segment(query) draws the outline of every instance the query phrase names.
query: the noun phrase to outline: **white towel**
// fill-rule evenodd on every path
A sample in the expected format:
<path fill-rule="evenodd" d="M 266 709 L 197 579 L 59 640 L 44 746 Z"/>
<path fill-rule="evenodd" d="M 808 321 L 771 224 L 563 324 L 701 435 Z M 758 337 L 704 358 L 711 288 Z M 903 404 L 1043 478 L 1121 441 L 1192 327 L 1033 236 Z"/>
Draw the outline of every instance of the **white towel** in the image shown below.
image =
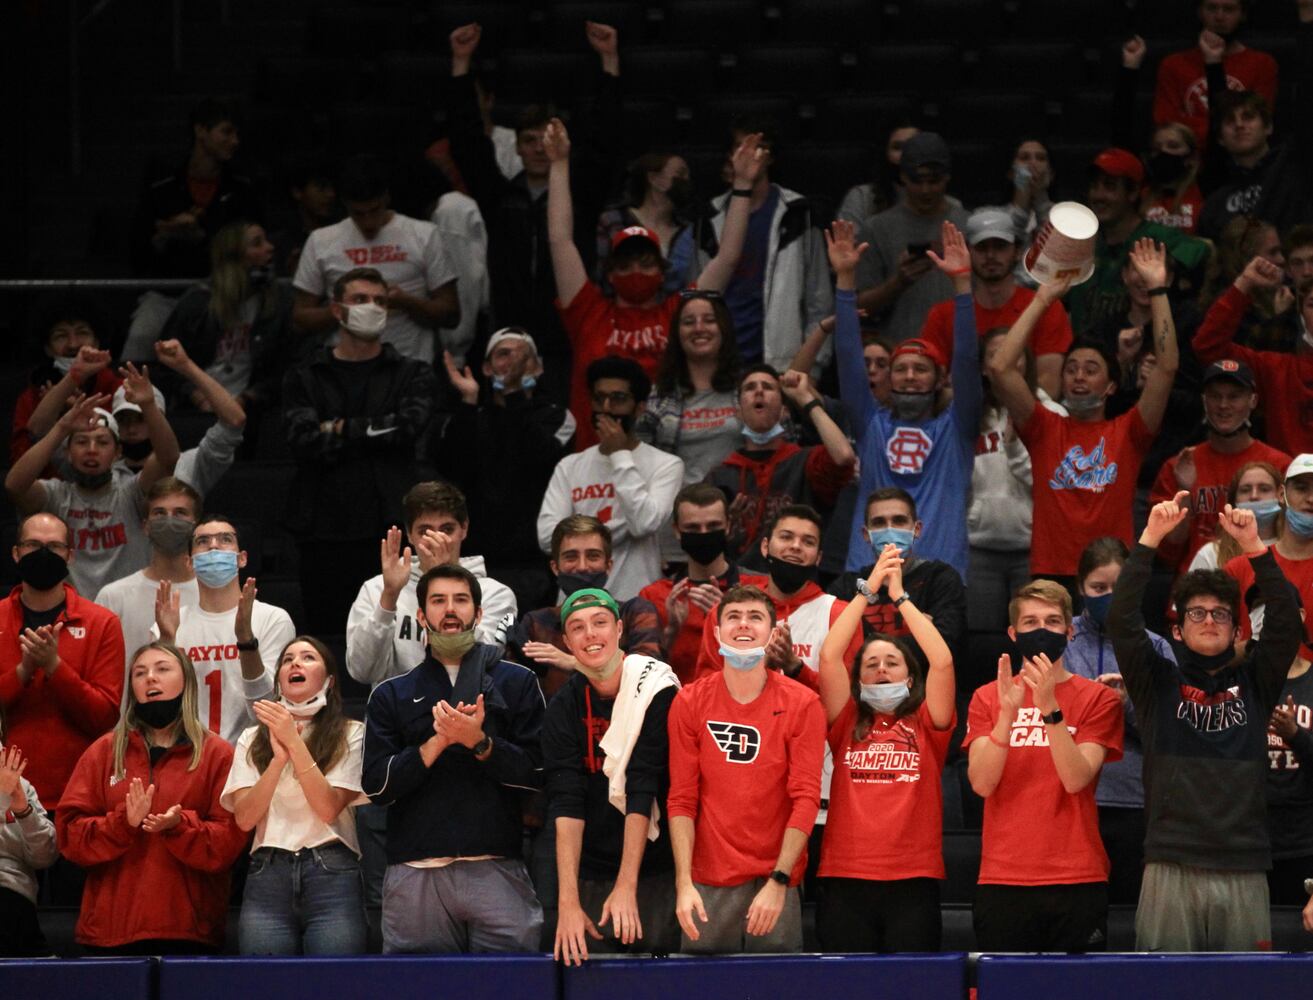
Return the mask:
<path fill-rule="evenodd" d="M 614 703 L 609 729 L 599 744 L 605 755 L 603 770 L 608 780 L 608 799 L 622 814 L 626 814 L 626 770 L 643 725 L 647 709 L 656 693 L 672 686 L 679 687 L 680 683 L 672 668 L 667 664 L 646 656 L 631 654 L 623 659 L 621 683 Z M 648 839 L 654 842 L 659 836 L 660 803 L 654 800 L 649 824 Z"/>

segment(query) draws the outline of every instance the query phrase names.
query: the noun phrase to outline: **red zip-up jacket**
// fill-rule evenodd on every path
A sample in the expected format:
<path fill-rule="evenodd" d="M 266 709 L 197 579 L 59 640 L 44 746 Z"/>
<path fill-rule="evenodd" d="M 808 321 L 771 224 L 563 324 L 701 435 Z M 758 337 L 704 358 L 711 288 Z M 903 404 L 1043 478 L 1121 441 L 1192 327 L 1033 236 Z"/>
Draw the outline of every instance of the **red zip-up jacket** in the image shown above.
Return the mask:
<path fill-rule="evenodd" d="M 119 716 L 124 680 L 124 641 L 118 616 L 78 594 L 70 584 L 64 584 L 65 606 L 57 621 L 63 623 L 58 639 L 59 665 L 49 677 L 40 670 L 23 686 L 16 670 L 22 655 L 19 637 L 23 629 L 22 586 L 16 587 L 0 605 L 0 702 L 8 718 L 6 741 L 22 747 L 30 762 L 24 775 L 36 789 L 41 800 L 49 806 L 59 800 L 75 764 L 93 740 L 113 727 Z"/>
<path fill-rule="evenodd" d="M 170 747 L 153 767 L 144 738 L 133 731 L 125 751 L 125 776 L 116 780 L 113 773 L 112 732 L 103 736 L 86 751 L 70 778 L 55 817 L 60 854 L 88 870 L 76 935 L 77 942 L 97 947 L 116 947 L 139 940 L 158 939 L 193 941 L 217 948 L 223 945 L 229 897 L 229 870 L 248 843 L 249 835 L 237 828 L 233 815 L 219 804 L 233 756 L 232 746 L 216 735 L 207 733 L 198 767 L 188 771 L 193 747 L 186 742 Z M 127 824 L 125 799 L 133 777 L 156 787 L 150 810 L 161 814 L 175 804 L 181 804 L 181 823 L 166 832 L 153 834 Z"/>
<path fill-rule="evenodd" d="M 1266 421 L 1266 443 L 1293 456 L 1313 450 L 1313 354 L 1258 351 L 1233 343 L 1233 338 L 1252 299 L 1232 285 L 1210 307 L 1192 340 L 1193 351 L 1202 363 L 1207 364 L 1225 358 L 1243 362 L 1252 369 L 1257 385 L 1258 399 Z"/>

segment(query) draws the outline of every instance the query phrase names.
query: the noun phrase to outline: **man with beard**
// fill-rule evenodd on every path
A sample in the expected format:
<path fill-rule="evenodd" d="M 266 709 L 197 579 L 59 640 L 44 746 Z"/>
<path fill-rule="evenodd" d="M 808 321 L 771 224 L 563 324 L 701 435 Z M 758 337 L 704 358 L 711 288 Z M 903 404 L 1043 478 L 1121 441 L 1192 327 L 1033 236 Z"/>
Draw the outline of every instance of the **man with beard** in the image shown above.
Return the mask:
<path fill-rule="evenodd" d="M 1197 46 L 1165 56 L 1159 66 L 1153 106 L 1153 118 L 1156 126 L 1177 122 L 1190 126 L 1201 146 L 1209 136 L 1210 89 L 1206 80 L 1207 66 L 1217 65 L 1229 89 L 1257 91 L 1271 106 L 1276 100 L 1278 69 L 1276 60 L 1269 54 L 1247 48 L 1238 38 L 1251 0 L 1199 0 L 1198 17 L 1202 27 Z"/>
<path fill-rule="evenodd" d="M 427 630 L 429 652 L 418 668 L 380 683 L 369 700 L 361 785 L 375 802 L 389 807 L 388 865 L 383 894 L 382 930 L 384 953 L 532 952 L 538 949 L 543 914 L 522 859 L 522 793 L 541 787 L 540 731 L 544 713 L 543 696 L 531 671 L 500 659 L 498 648 L 476 642 L 476 628 L 482 616 L 479 579 L 461 566 L 439 565 L 425 573 L 417 583 L 418 621 Z"/>
<path fill-rule="evenodd" d="M 549 816 L 554 825 L 559 886 L 555 957 L 579 964 L 593 952 L 627 951 L 669 953 L 679 947 L 666 803 L 669 787 L 667 714 L 680 685 L 669 665 L 647 656 L 625 655 L 618 645 L 624 629 L 615 600 L 602 589 L 589 588 L 573 593 L 562 609 L 560 621 L 579 668 L 548 706 L 542 736 Z"/>
<path fill-rule="evenodd" d="M 67 521 L 72 532 L 72 543 L 81 556 L 69 566 L 73 583 L 81 594 L 95 594 L 106 584 L 135 572 L 149 561 L 149 546 L 142 526 L 146 492 L 160 478 L 171 473 L 178 458 L 178 441 L 158 405 L 147 372 L 128 364 L 121 371 L 125 380 L 125 399 L 141 409 L 153 452 L 138 473 L 113 469 L 122 452 L 117 423 L 104 407 L 110 400 L 104 395 L 77 398 L 48 432 L 15 462 L 5 479 L 5 488 L 14 505 L 27 514 L 43 509 Z M 65 441 L 74 481 L 38 478 Z"/>
<path fill-rule="evenodd" d="M 720 489 L 728 502 L 727 544 L 729 556 L 758 569 L 765 568 L 758 553 L 762 530 L 786 505 L 801 504 L 832 511 L 842 490 L 852 478 L 857 458 L 846 436 L 826 410 L 822 396 L 813 387 L 808 374 L 792 370 L 781 375 L 767 364 L 751 366 L 740 378 L 737 394 L 744 444 L 708 473 L 705 482 Z M 805 421 L 812 424 L 823 443 L 805 448 L 787 439 L 783 420 L 785 398 L 795 405 Z"/>
<path fill-rule="evenodd" d="M 599 520 L 587 515 L 570 515 L 557 524 L 552 533 L 550 568 L 556 579 L 559 591 L 566 597 L 582 589 L 603 588 L 613 568 L 611 530 Z M 528 666 L 537 673 L 545 695 L 550 699 L 579 667 L 566 642 L 560 618 L 561 604 L 527 611 L 506 636 L 507 659 Z M 659 658 L 663 655 L 656 609 L 648 599 L 636 597 L 618 604 L 623 630 L 619 647 L 627 654 Z"/>
<path fill-rule="evenodd" d="M 982 208 L 973 212 L 967 222 L 965 233 L 970 255 L 976 332 L 982 338 L 993 329 L 1011 326 L 1034 297 L 1035 291 L 1017 283 L 1014 275 L 1019 252 L 1012 217 L 1008 212 L 997 208 Z M 1071 324 L 1063 305 L 1054 301 L 1040 318 L 1031 347 L 1035 360 L 1037 382 L 1052 398 L 1060 394 L 1062 357 L 1072 342 Z M 950 300 L 932 306 L 919 337 L 937 349 L 940 355 L 951 360 L 953 353 L 953 328 L 954 306 Z"/>
<path fill-rule="evenodd" d="M 857 266 L 867 247 L 855 242 L 853 224 L 837 220 L 827 234 L 830 262 L 836 273 L 836 341 L 841 397 L 850 413 L 860 461 L 859 497 L 885 487 L 900 486 L 912 496 L 927 521 L 937 526 L 933 538 L 924 539 L 920 555 L 949 563 L 965 581 L 968 561 L 967 502 L 983 398 L 974 302 L 971 296 L 971 258 L 961 232 L 949 221 L 941 230 L 943 257 L 931 252 L 932 264 L 945 274 L 954 289 L 953 356 L 952 367 L 936 348 L 922 339 L 906 340 L 895 349 L 891 363 L 891 407 L 886 407 L 873 399 L 863 363 L 855 284 Z M 856 571 L 869 559 L 864 510 L 853 510 L 845 568 Z M 939 393 L 951 383 L 952 400 L 941 407 Z"/>
<path fill-rule="evenodd" d="M 555 527 L 570 514 L 589 514 L 608 525 L 612 533 L 614 564 L 605 586 L 619 601 L 633 598 L 644 585 L 661 575 L 660 530 L 668 524 L 672 502 L 683 480 L 683 461 L 640 441 L 635 434 L 635 419 L 644 408 L 651 388 L 649 379 L 637 361 L 609 354 L 588 364 L 586 375 L 598 443 L 578 453 L 564 457 L 556 466 L 540 507 L 537 520 L 538 542 L 544 552 L 550 552 Z"/>
<path fill-rule="evenodd" d="M 1217 536 L 1217 516 L 1226 502 L 1227 490 L 1237 470 L 1254 461 L 1266 462 L 1278 469 L 1286 469 L 1292 457 L 1255 439 L 1250 432 L 1250 419 L 1258 403 L 1253 372 L 1248 366 L 1231 359 L 1213 362 L 1204 372 L 1202 395 L 1207 437 L 1203 442 L 1185 448 L 1162 466 L 1151 493 L 1151 504 L 1171 499 L 1180 490 L 1191 494 L 1187 516 L 1159 543 L 1158 558 L 1184 573 L 1199 549 Z"/>

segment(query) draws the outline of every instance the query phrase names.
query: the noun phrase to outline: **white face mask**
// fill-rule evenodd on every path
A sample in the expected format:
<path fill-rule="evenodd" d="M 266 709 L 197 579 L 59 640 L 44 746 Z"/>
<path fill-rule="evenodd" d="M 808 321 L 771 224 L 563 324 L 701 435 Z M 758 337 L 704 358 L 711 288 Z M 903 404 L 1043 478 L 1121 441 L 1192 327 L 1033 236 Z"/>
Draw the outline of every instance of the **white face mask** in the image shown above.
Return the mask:
<path fill-rule="evenodd" d="M 298 703 L 290 701 L 284 696 L 280 696 L 279 702 L 296 719 L 310 719 L 326 706 L 328 685 L 326 684 L 316 695 L 305 701 Z"/>
<path fill-rule="evenodd" d="M 53 365 L 56 370 L 63 374 L 67 374 L 72 369 L 73 365 L 76 360 L 76 356 L 61 356 L 53 357 Z"/>
<path fill-rule="evenodd" d="M 387 323 L 388 313 L 385 308 L 371 302 L 351 305 L 346 308 L 345 328 L 359 339 L 374 340 L 380 337 Z"/>

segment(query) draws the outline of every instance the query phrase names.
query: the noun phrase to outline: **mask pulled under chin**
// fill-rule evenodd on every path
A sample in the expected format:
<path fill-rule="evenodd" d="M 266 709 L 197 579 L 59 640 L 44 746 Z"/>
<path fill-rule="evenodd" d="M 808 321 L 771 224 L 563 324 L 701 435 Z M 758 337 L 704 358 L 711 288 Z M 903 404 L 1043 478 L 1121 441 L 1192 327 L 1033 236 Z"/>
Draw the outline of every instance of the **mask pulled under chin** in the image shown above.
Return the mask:
<path fill-rule="evenodd" d="M 55 369 L 62 374 L 67 374 L 72 368 L 76 360 L 76 356 L 62 356 L 57 356 L 52 359 L 52 364 Z"/>
<path fill-rule="evenodd" d="M 784 561 L 774 556 L 768 556 L 767 561 L 769 569 L 769 575 L 780 591 L 785 594 L 794 594 L 815 578 L 816 572 L 816 566 L 804 566 Z"/>
<path fill-rule="evenodd" d="M 159 699 L 151 701 L 137 702 L 135 706 L 135 714 L 138 720 L 153 729 L 162 729 L 174 723 L 180 715 L 183 696 L 181 693 L 172 699 Z"/>
<path fill-rule="evenodd" d="M 718 648 L 725 664 L 735 670 L 745 672 L 753 669 L 765 659 L 765 647 L 756 647 L 744 648 L 732 646 L 722 642 Z"/>
<path fill-rule="evenodd" d="M 293 702 L 280 695 L 278 701 L 295 719 L 308 719 L 313 717 L 326 706 L 328 695 L 328 685 L 326 684 L 316 695 L 302 702 Z"/>
<path fill-rule="evenodd" d="M 914 393 L 893 391 L 891 395 L 892 407 L 897 418 L 906 421 L 913 421 L 922 420 L 928 417 L 933 407 L 935 396 L 935 392 L 926 392 Z"/>
<path fill-rule="evenodd" d="M 1084 414 L 1094 412 L 1105 402 L 1104 397 L 1100 396 L 1089 395 L 1080 397 L 1064 396 L 1062 400 L 1062 405 L 1071 414 Z"/>
<path fill-rule="evenodd" d="M 109 484 L 112 478 L 112 469 L 108 469 L 100 473 L 91 474 L 77 470 L 73 470 L 73 479 L 80 488 L 88 490 L 98 490 Z"/>
<path fill-rule="evenodd" d="M 610 678 L 621 667 L 625 653 L 618 648 L 609 660 L 600 667 L 596 668 L 589 667 L 577 660 L 579 672 L 591 681 L 598 682 L 603 682 Z"/>
<path fill-rule="evenodd" d="M 472 624 L 469 628 L 457 633 L 450 633 L 430 630 L 428 637 L 429 648 L 436 659 L 447 659 L 462 658 L 474 646 L 476 639 L 475 629 Z"/>
<path fill-rule="evenodd" d="M 742 429 L 742 434 L 752 444 L 763 447 L 786 432 L 782 422 L 777 421 L 774 426 L 764 431 L 755 431 L 745 425 Z"/>

